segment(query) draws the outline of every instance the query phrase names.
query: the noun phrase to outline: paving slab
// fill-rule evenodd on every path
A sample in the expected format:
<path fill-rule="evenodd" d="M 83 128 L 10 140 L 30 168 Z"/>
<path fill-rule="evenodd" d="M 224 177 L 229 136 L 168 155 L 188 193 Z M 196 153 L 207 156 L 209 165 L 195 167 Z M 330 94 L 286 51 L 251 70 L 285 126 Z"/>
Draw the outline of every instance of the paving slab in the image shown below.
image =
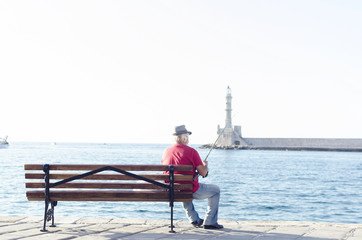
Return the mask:
<path fill-rule="evenodd" d="M 68 240 L 72 239 L 81 240 L 102 240 L 123 239 L 136 240 L 161 239 L 185 239 L 198 240 L 209 239 L 266 240 L 352 240 L 362 240 L 362 224 L 323 223 L 315 222 L 275 221 L 242 221 L 220 220 L 219 223 L 224 225 L 224 229 L 216 230 L 211 230 L 200 228 L 194 228 L 189 222 L 182 220 L 175 220 L 174 223 L 176 233 L 169 233 L 169 227 L 170 221 L 166 219 L 157 220 L 137 219 L 111 218 L 56 218 L 56 227 L 47 227 L 48 232 L 41 232 L 43 221 L 42 217 L 16 217 L 0 216 L 0 239 L 5 240 L 16 240 L 20 239 L 33 240 L 51 239 L 54 240 Z"/>

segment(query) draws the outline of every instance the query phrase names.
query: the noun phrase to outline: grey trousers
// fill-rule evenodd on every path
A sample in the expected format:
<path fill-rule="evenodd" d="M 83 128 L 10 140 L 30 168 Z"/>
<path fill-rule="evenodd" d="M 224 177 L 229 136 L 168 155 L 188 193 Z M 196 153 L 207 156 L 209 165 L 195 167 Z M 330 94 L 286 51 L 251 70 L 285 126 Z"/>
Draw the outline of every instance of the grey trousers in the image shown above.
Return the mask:
<path fill-rule="evenodd" d="M 204 225 L 209 225 L 216 224 L 218 219 L 218 213 L 220 194 L 220 189 L 217 185 L 209 184 L 204 184 L 200 183 L 200 188 L 194 193 L 193 194 L 193 199 L 200 200 L 208 199 L 208 205 L 204 221 Z M 184 202 L 183 205 L 185 211 L 188 218 L 190 222 L 199 221 L 200 218 L 192 202 Z"/>

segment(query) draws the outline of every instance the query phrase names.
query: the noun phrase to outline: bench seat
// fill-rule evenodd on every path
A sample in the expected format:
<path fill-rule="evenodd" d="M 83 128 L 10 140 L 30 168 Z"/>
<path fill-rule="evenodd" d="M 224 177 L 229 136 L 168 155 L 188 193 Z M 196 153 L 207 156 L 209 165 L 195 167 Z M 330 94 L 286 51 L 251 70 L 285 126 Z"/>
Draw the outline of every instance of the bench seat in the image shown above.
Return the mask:
<path fill-rule="evenodd" d="M 169 202 L 169 193 L 165 191 L 156 191 L 152 190 L 140 191 L 118 191 L 100 190 L 84 191 L 69 190 L 65 191 L 50 191 L 50 199 L 53 201 L 141 201 L 164 202 Z M 45 191 L 27 191 L 26 195 L 29 201 L 44 201 L 45 197 Z M 192 201 L 192 197 L 190 192 L 175 192 L 174 199 L 175 202 L 188 202 Z"/>

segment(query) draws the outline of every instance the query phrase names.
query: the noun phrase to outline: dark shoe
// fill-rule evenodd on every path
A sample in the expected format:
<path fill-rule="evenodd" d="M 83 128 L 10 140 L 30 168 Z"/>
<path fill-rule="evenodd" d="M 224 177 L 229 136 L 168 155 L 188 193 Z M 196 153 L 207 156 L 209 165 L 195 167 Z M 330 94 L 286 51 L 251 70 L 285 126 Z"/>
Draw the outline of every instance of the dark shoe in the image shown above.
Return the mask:
<path fill-rule="evenodd" d="M 201 227 L 204 221 L 203 219 L 199 219 L 198 223 L 197 221 L 195 221 L 191 223 L 194 227 L 198 228 Z"/>
<path fill-rule="evenodd" d="M 204 225 L 204 229 L 222 229 L 223 227 L 224 226 L 217 223 L 216 224 L 210 225 Z"/>

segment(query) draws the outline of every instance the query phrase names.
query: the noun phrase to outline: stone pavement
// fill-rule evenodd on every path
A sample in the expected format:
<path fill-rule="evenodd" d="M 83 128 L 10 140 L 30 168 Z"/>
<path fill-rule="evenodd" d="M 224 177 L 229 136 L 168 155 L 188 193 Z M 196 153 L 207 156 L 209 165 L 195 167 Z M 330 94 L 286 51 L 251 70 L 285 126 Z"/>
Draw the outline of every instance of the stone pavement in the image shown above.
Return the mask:
<path fill-rule="evenodd" d="M 219 223 L 225 226 L 223 230 L 208 230 L 201 228 L 193 228 L 189 222 L 179 220 L 175 221 L 175 227 L 176 233 L 169 233 L 169 220 L 120 219 L 104 218 L 56 218 L 56 228 L 47 227 L 49 231 L 45 233 L 40 231 L 42 227 L 42 217 L 18 217 L 0 216 L 0 240 L 30 239 L 39 240 L 45 239 L 56 240 L 69 240 L 67 239 L 87 240 L 138 239 L 136 240 L 149 239 L 223 239 L 247 240 L 251 239 L 264 240 L 287 240 L 291 239 L 314 240 L 341 239 L 339 240 L 362 240 L 362 224 L 319 223 L 315 222 L 273 221 L 238 221 L 220 220 Z"/>

